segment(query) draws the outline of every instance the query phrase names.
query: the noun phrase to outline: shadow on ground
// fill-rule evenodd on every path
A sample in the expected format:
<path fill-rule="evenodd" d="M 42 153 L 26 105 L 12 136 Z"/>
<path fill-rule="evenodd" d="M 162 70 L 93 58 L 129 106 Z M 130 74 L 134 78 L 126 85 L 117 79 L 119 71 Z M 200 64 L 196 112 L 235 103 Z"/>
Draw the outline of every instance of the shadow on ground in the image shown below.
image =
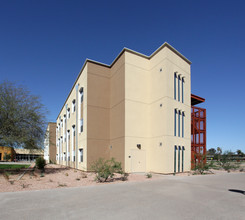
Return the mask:
<path fill-rule="evenodd" d="M 241 193 L 241 194 L 245 195 L 245 191 L 241 190 L 233 189 L 229 189 L 228 191 L 237 193 Z"/>

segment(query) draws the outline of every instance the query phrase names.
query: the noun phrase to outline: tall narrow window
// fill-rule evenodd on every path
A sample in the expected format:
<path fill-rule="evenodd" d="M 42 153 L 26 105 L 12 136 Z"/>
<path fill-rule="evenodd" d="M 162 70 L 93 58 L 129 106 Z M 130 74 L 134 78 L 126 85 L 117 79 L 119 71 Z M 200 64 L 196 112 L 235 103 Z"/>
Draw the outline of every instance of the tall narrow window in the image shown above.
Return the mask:
<path fill-rule="evenodd" d="M 75 112 L 76 110 L 76 102 L 75 98 L 72 102 L 72 112 Z"/>
<path fill-rule="evenodd" d="M 174 173 L 176 173 L 176 156 L 177 146 L 175 144 L 174 149 Z"/>
<path fill-rule="evenodd" d="M 83 119 L 82 118 L 80 124 L 81 124 L 80 128 L 80 132 L 83 132 Z"/>
<path fill-rule="evenodd" d="M 184 76 L 182 79 L 182 103 L 184 103 Z"/>
<path fill-rule="evenodd" d="M 64 115 L 64 121 L 63 119 L 64 123 L 63 130 L 64 142 L 66 142 L 66 135 L 65 131 L 66 127 L 66 115 Z"/>
<path fill-rule="evenodd" d="M 182 137 L 184 137 L 184 119 L 185 115 L 183 111 L 182 113 Z"/>
<path fill-rule="evenodd" d="M 180 74 L 178 77 L 178 101 L 180 101 L 180 83 L 181 79 L 180 78 Z"/>
<path fill-rule="evenodd" d="M 178 172 L 180 172 L 180 153 L 181 147 L 179 145 L 178 150 Z"/>
<path fill-rule="evenodd" d="M 184 172 L 184 150 L 185 150 L 184 146 L 182 146 L 182 172 Z"/>
<path fill-rule="evenodd" d="M 68 161 L 70 161 L 70 130 L 68 130 L 67 133 L 67 153 Z"/>
<path fill-rule="evenodd" d="M 176 86 L 177 82 L 176 83 L 177 79 L 177 75 L 178 74 L 174 73 L 174 99 L 176 100 L 177 93 L 176 89 L 177 91 L 177 86 L 176 88 L 177 84 Z"/>
<path fill-rule="evenodd" d="M 68 114 L 67 118 L 69 119 L 70 117 L 70 108 L 68 108 L 67 111 L 67 116 Z"/>
<path fill-rule="evenodd" d="M 79 116 L 78 114 L 79 118 L 79 121 L 80 127 L 79 131 L 80 133 L 83 132 L 83 95 L 84 97 L 83 91 L 83 87 L 82 87 L 79 92 L 80 97 L 79 102 Z"/>
<path fill-rule="evenodd" d="M 178 135 L 177 134 L 177 109 L 175 109 L 174 112 L 174 136 Z"/>
<path fill-rule="evenodd" d="M 83 148 L 79 149 L 80 158 L 80 162 L 83 162 Z"/>
<path fill-rule="evenodd" d="M 178 135 L 180 138 L 180 119 L 181 111 L 179 109 L 178 120 Z"/>

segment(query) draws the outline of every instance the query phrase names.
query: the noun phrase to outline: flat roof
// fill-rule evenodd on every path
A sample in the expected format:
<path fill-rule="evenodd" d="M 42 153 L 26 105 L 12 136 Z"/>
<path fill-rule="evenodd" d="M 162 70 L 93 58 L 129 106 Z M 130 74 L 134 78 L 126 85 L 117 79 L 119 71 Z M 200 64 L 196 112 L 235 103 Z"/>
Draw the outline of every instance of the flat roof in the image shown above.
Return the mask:
<path fill-rule="evenodd" d="M 195 105 L 205 102 L 205 99 L 196 95 L 192 94 L 191 95 L 191 104 L 192 106 Z"/>

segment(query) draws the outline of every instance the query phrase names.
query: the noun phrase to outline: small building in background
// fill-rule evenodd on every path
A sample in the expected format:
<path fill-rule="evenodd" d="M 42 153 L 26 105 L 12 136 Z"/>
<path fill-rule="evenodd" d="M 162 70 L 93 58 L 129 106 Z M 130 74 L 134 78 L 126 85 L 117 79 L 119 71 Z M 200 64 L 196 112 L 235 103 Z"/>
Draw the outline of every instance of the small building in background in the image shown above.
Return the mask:
<path fill-rule="evenodd" d="M 16 160 L 19 161 L 33 161 L 37 158 L 39 157 L 43 157 L 44 155 L 44 151 L 41 149 L 15 149 L 16 155 Z"/>
<path fill-rule="evenodd" d="M 45 140 L 44 141 L 44 159 L 45 159 L 47 163 L 52 163 L 56 162 L 56 123 L 54 122 L 49 122 L 47 127 Z"/>
<path fill-rule="evenodd" d="M 11 157 L 7 160 L 9 161 L 13 161 L 15 158 L 15 151 L 12 147 L 0 146 L 0 161 L 7 161 L 6 158 L 7 154 L 8 155 Z"/>

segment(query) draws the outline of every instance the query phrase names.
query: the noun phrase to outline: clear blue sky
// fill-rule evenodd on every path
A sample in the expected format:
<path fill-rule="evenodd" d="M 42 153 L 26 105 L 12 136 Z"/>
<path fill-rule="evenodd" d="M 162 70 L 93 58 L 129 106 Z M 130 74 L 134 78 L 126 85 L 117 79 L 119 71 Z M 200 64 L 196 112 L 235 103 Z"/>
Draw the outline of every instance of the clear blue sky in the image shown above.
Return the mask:
<path fill-rule="evenodd" d="M 205 98 L 206 102 L 199 107 L 207 107 L 207 148 L 216 147 L 221 147 L 226 150 L 235 150 L 239 148 L 245 151 L 245 92 L 244 88 L 245 84 L 245 5 L 244 1 L 199 1 L 195 0 L 191 1 L 153 1 L 78 1 L 74 0 L 70 1 L 52 1 L 0 0 L 0 81 L 7 80 L 26 86 L 33 94 L 41 96 L 42 101 L 49 111 L 48 120 L 54 122 L 86 58 L 110 64 L 122 49 L 124 47 L 149 55 L 166 41 L 192 61 L 192 93 Z"/>

